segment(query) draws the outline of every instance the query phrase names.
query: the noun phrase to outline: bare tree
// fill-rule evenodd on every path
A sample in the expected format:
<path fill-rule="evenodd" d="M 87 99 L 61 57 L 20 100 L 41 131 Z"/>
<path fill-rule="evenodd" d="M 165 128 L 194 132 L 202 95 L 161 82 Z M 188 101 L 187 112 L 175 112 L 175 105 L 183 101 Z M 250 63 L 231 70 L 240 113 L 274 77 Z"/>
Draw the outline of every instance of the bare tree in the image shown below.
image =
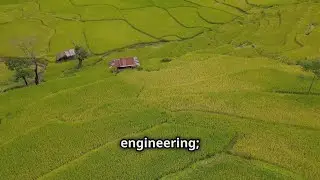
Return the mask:
<path fill-rule="evenodd" d="M 45 69 L 45 67 L 47 64 L 46 62 L 36 58 L 36 54 L 34 48 L 34 42 L 31 38 L 31 40 L 23 41 L 18 44 L 18 46 L 20 49 L 28 59 L 30 61 L 31 61 L 34 66 L 33 73 L 34 71 L 34 81 L 36 85 L 40 84 L 39 67 L 39 66 L 43 66 Z"/>

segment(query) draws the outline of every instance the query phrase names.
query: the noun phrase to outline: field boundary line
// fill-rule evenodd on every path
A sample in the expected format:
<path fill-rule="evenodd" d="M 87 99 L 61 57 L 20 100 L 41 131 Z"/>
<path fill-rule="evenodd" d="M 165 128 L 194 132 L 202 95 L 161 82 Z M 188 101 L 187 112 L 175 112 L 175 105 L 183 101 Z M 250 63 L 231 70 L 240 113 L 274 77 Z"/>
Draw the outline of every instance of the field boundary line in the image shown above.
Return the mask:
<path fill-rule="evenodd" d="M 214 160 L 215 156 L 220 155 L 231 156 L 236 157 L 249 161 L 254 161 L 259 162 L 263 164 L 268 164 L 266 165 L 272 166 L 275 168 L 282 170 L 284 170 L 288 173 L 289 173 L 295 177 L 300 177 L 298 178 L 304 179 L 303 176 L 295 172 L 294 171 L 282 166 L 275 164 L 272 163 L 267 161 L 256 159 L 248 159 L 243 157 L 228 153 L 224 152 L 219 152 L 204 158 L 200 159 L 191 164 L 190 164 L 186 167 L 180 170 L 176 171 L 172 173 L 169 173 L 163 176 L 161 176 L 158 178 L 159 180 L 171 175 L 177 174 L 177 173 L 185 171 L 189 169 L 193 170 L 194 169 L 193 166 L 198 164 L 204 161 L 210 160 L 210 159 Z M 278 173 L 282 175 L 284 174 L 280 173 Z"/>
<path fill-rule="evenodd" d="M 132 136 L 149 131 L 156 128 L 169 124 L 167 121 L 164 121 L 164 122 L 157 124 L 156 124 L 149 128 L 145 128 L 140 130 L 136 132 L 131 133 L 116 139 L 112 140 L 93 149 L 86 152 L 82 155 L 57 167 L 38 177 L 34 178 L 37 179 L 42 179 L 46 177 L 52 173 L 59 171 L 59 170 L 72 164 L 82 160 L 91 154 L 97 152 L 101 149 L 105 148 L 108 145 L 116 142 L 122 139 L 127 137 Z"/>
<path fill-rule="evenodd" d="M 188 86 L 203 82 L 205 81 L 212 80 L 222 77 L 227 76 L 231 76 L 236 75 L 240 73 L 243 73 L 249 71 L 260 70 L 268 67 L 258 67 L 260 68 L 255 68 L 243 70 L 235 72 L 229 73 L 221 73 L 214 76 L 201 78 L 193 81 L 191 82 L 187 82 L 173 85 L 167 86 L 165 87 L 168 88 L 173 88 L 177 87 Z M 154 86 L 149 89 L 163 89 L 163 87 L 159 86 Z M 206 61 L 211 58 L 209 58 L 202 61 Z"/>
<path fill-rule="evenodd" d="M 232 150 L 239 140 L 244 137 L 244 134 L 243 133 L 235 132 L 235 134 L 231 140 L 229 142 L 224 148 L 224 152 L 227 152 L 232 151 Z"/>
<path fill-rule="evenodd" d="M 265 92 L 272 93 L 283 94 L 292 95 L 296 95 L 311 96 L 320 96 L 320 93 L 314 92 L 309 92 L 311 93 L 306 92 L 292 91 L 282 91 L 277 90 L 275 91 L 267 91 Z"/>
<path fill-rule="evenodd" d="M 168 176 L 184 171 L 188 169 L 192 169 L 192 167 L 196 164 L 200 162 L 205 161 L 209 159 L 213 158 L 217 155 L 222 153 L 223 152 L 219 152 L 217 153 L 211 154 L 207 154 L 205 157 L 197 159 L 196 161 L 191 161 L 191 162 L 186 164 L 185 166 L 181 168 L 176 171 L 173 171 L 160 176 L 157 178 L 155 179 L 160 180 Z"/>
<path fill-rule="evenodd" d="M 75 87 L 71 88 L 64 89 L 50 94 L 43 97 L 38 100 L 44 100 L 60 94 L 73 90 L 78 90 L 88 86 L 94 85 L 108 80 L 109 79 L 101 79 L 99 80 L 98 80 L 94 82 L 90 83 Z"/>
<path fill-rule="evenodd" d="M 113 18 L 107 19 L 107 18 L 91 20 L 83 20 L 82 18 L 80 19 L 73 19 L 65 18 L 57 16 L 52 16 L 55 18 L 66 21 L 72 21 L 85 23 L 88 22 L 100 22 L 117 21 L 122 21 L 126 23 L 133 29 L 137 31 L 138 31 L 138 32 L 150 37 L 151 38 L 153 38 L 155 40 L 161 40 L 161 39 L 149 33 L 145 32 L 142 30 L 136 27 L 126 19 L 124 18 Z M 98 55 L 100 54 L 95 54 Z"/>
<path fill-rule="evenodd" d="M 229 12 L 228 11 L 213 7 L 202 5 L 192 1 L 193 0 L 184 0 L 184 1 L 189 3 L 192 4 L 193 4 L 199 7 L 207 8 L 216 10 L 232 15 L 237 17 L 241 17 L 239 15 Z"/>
<path fill-rule="evenodd" d="M 176 42 L 180 42 L 192 39 L 201 35 L 205 33 L 205 31 L 199 31 L 198 33 L 194 34 L 194 35 L 189 37 L 183 38 L 177 35 L 168 35 L 162 36 L 161 35 L 160 40 L 152 42 L 144 42 L 133 44 L 118 48 L 109 50 L 103 53 L 95 53 L 95 55 L 102 55 L 102 58 L 106 57 L 115 52 L 119 52 L 124 50 L 127 49 L 136 49 L 142 47 L 147 47 L 162 44 Z M 179 40 L 164 40 L 163 37 L 167 37 L 168 36 L 175 36 L 179 38 Z M 212 29 L 208 31 L 213 31 Z"/>
<path fill-rule="evenodd" d="M 114 5 L 105 3 L 103 4 L 78 4 L 73 1 L 75 0 L 69 0 L 69 2 L 72 6 L 79 7 L 83 7 L 98 6 L 107 6 L 112 7 L 120 11 L 125 10 L 135 10 L 147 8 L 154 7 L 153 5 L 143 6 L 138 7 L 124 8 L 120 8 Z"/>
<path fill-rule="evenodd" d="M 196 28 L 209 29 L 210 31 L 210 28 L 203 26 L 188 26 L 179 21 L 178 18 L 177 18 L 174 16 L 172 14 L 169 10 L 170 9 L 174 9 L 172 8 L 166 8 L 156 5 L 157 4 L 153 1 L 155 0 L 151 0 L 154 5 L 154 7 L 161 9 L 167 13 L 173 20 L 181 26 L 185 28 L 193 29 Z M 199 8 L 193 7 L 191 7 L 197 9 Z M 174 8 L 178 8 L 180 7 L 176 7 Z"/>
<path fill-rule="evenodd" d="M 145 89 L 145 82 L 144 80 L 143 84 L 140 89 L 136 96 L 136 98 L 139 98 L 141 94 L 142 94 Z"/>
<path fill-rule="evenodd" d="M 297 1 L 293 3 L 278 4 L 264 5 L 254 4 L 249 2 L 249 0 L 245 0 L 246 4 L 250 5 L 250 6 L 258 8 L 266 9 L 282 6 L 297 5 L 303 4 L 307 4 L 305 3 L 312 4 L 319 4 L 319 2 L 315 2 L 301 1 L 302 2 Z"/>
<path fill-rule="evenodd" d="M 299 177 L 303 179 L 304 179 L 302 175 L 295 172 L 294 171 L 294 170 L 289 169 L 286 167 L 276 163 L 272 162 L 259 158 L 255 158 L 255 157 L 242 155 L 238 152 L 232 152 L 228 151 L 225 153 L 231 156 L 238 157 L 242 159 L 244 159 L 250 161 L 256 161 L 266 164 L 270 165 L 275 167 L 286 171 L 292 173 L 292 175 L 298 176 Z"/>
<path fill-rule="evenodd" d="M 67 88 L 66 89 L 62 89 L 52 93 L 48 92 L 47 95 L 40 97 L 35 101 L 29 104 L 22 109 L 25 110 L 33 105 L 38 103 L 38 101 L 42 101 L 47 99 L 50 98 L 51 98 L 57 95 L 65 93 L 71 90 L 76 90 L 89 86 L 100 83 L 100 82 L 107 81 L 108 79 L 109 78 L 105 79 L 101 79 L 94 82 L 84 84 L 79 86 Z M 76 78 L 74 77 L 69 77 L 72 78 Z M 78 77 L 80 77 L 79 75 Z"/>
<path fill-rule="evenodd" d="M 218 1 L 219 0 L 214 0 L 216 3 L 224 5 L 232 8 L 235 9 L 241 13 L 246 14 L 250 14 L 248 12 L 243 9 L 242 9 L 239 7 L 237 7 L 227 3 Z"/>
<path fill-rule="evenodd" d="M 184 112 L 195 112 L 208 113 L 212 114 L 223 115 L 237 118 L 241 119 L 245 119 L 253 121 L 264 124 L 279 125 L 283 125 L 289 127 L 300 129 L 316 131 L 320 131 L 320 129 L 311 127 L 304 126 L 292 124 L 290 124 L 279 122 L 274 122 L 261 119 L 250 117 L 248 117 L 236 114 L 225 112 L 208 110 L 190 109 L 178 109 L 174 110 L 170 109 L 167 109 L 168 111 L 173 113 Z"/>
<path fill-rule="evenodd" d="M 221 150 L 215 153 L 209 153 L 204 156 L 199 158 L 194 161 L 192 161 L 188 163 L 183 167 L 180 168 L 175 171 L 169 172 L 157 178 L 157 179 L 161 179 L 176 173 L 181 172 L 185 170 L 194 167 L 192 166 L 202 161 L 204 161 L 208 159 L 214 158 L 216 155 L 224 153 L 226 148 L 230 146 L 230 144 L 233 144 L 236 139 L 237 141 L 238 135 L 238 133 L 235 133 L 235 135 L 233 135 L 225 146 L 223 146 Z"/>
<path fill-rule="evenodd" d="M 23 133 L 10 139 L 6 141 L 1 144 L 0 143 L 0 148 L 1 148 L 15 141 L 15 140 L 27 135 L 46 126 L 53 122 L 57 122 L 57 119 L 52 119 L 48 121 L 42 125 L 41 126 L 33 127 L 27 130 Z"/>
<path fill-rule="evenodd" d="M 234 146 L 236 145 L 238 141 L 244 138 L 245 134 L 241 132 L 236 131 L 233 136 L 228 143 L 224 146 L 223 150 L 211 155 L 209 153 L 206 157 L 208 158 L 201 158 L 194 162 L 190 164 L 186 167 L 180 170 L 164 175 L 157 179 L 160 179 L 173 174 L 183 171 L 187 169 L 192 168 L 193 165 L 198 163 L 199 162 L 204 161 L 211 158 L 219 154 L 223 154 L 241 158 L 250 161 L 258 161 L 262 163 L 266 164 L 285 170 L 295 176 L 302 177 L 302 175 L 294 172 L 294 171 L 286 167 L 279 164 L 268 161 L 260 158 L 256 158 L 251 156 L 246 156 L 246 154 L 242 154 L 233 150 Z M 194 127 L 199 128 L 210 129 L 210 128 L 203 126 L 187 125 L 174 122 L 169 122 L 169 124 L 171 124 L 189 127 Z"/>

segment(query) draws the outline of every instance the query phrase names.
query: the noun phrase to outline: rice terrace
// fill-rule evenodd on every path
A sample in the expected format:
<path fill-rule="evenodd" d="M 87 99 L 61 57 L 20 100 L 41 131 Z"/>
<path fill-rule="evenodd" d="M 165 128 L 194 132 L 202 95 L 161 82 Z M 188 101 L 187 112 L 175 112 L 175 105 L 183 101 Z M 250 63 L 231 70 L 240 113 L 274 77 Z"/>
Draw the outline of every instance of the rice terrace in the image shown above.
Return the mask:
<path fill-rule="evenodd" d="M 320 180 L 320 0 L 0 0 L 0 180 L 55 179 L 246 179 L 297 179 Z M 146 144 L 151 138 L 172 148 L 152 149 L 138 149 L 140 138 Z M 123 148 L 136 141 L 134 148 Z M 199 148 L 191 144 L 193 138 Z"/>

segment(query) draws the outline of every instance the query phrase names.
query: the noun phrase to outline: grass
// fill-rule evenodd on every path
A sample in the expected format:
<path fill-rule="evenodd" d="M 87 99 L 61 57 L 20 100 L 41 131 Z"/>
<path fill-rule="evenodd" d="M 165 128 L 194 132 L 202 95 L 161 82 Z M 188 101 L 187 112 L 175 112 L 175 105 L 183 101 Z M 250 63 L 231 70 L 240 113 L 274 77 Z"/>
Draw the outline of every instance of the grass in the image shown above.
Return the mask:
<path fill-rule="evenodd" d="M 198 9 L 194 8 L 186 7 L 178 7 L 176 8 L 172 8 L 168 11 L 184 25 L 190 27 L 207 27 L 209 28 L 215 26 L 211 24 L 200 18 L 197 13 L 198 13 Z M 185 13 L 188 12 L 187 14 Z"/>
<path fill-rule="evenodd" d="M 3 0 L 2 2 L 1 0 L 1 5 L 18 4 L 21 3 L 29 2 L 31 0 L 12 0 L 14 1 L 10 0 Z"/>
<path fill-rule="evenodd" d="M 116 0 L 109 0 L 105 1 L 101 0 L 92 0 L 94 1 L 88 0 L 76 0 L 73 2 L 77 5 L 102 5 L 100 4 L 105 5 L 112 6 L 116 7 L 120 9 L 125 9 L 138 8 L 142 7 L 151 6 L 152 5 L 151 1 L 147 0 L 140 0 L 134 1 L 134 2 L 130 0 L 126 0 L 119 2 Z"/>
<path fill-rule="evenodd" d="M 183 168 L 184 164 L 191 163 L 198 158 L 204 157 L 209 153 L 214 153 L 221 150 L 231 137 L 231 135 L 227 132 L 213 132 L 209 130 L 201 128 L 187 127 L 176 125 L 164 124 L 142 132 L 136 135 L 135 137 L 142 137 L 146 136 L 153 137 L 157 137 L 174 138 L 178 135 L 182 135 L 185 137 L 192 137 L 199 136 L 205 139 L 214 139 L 210 142 L 205 141 L 202 143 L 207 144 L 202 147 L 206 153 L 196 152 L 191 154 L 185 150 L 168 150 L 168 152 L 156 150 L 146 151 L 138 154 L 133 151 L 127 151 L 121 150 L 117 142 L 113 142 L 85 155 L 69 164 L 46 175 L 44 179 L 61 179 L 59 178 L 67 179 L 70 177 L 74 177 L 82 179 L 93 178 L 97 178 L 105 176 L 112 178 L 123 178 L 127 179 L 144 178 L 154 179 L 176 170 Z M 123 169 L 135 169 L 137 164 L 141 164 L 141 168 L 148 168 L 148 171 L 132 173 L 123 173 Z M 84 176 L 78 176 L 78 171 L 85 172 L 89 169 L 96 169 Z M 99 171 L 99 169 L 103 167 L 107 167 L 108 171 Z M 160 162 L 155 164 L 152 160 L 161 159 L 163 160 Z M 166 166 L 169 162 L 172 166 Z M 158 170 L 162 167 L 162 171 Z M 200 136 L 200 131 L 202 132 Z"/>
<path fill-rule="evenodd" d="M 202 28 L 187 28 L 182 26 L 175 20 L 164 10 L 160 8 L 152 7 L 148 8 L 147 8 L 136 10 L 130 10 L 124 11 L 124 17 L 136 27 L 149 34 L 151 34 L 155 37 L 160 38 L 164 36 L 176 35 L 183 38 L 187 38 L 192 36 L 200 32 L 201 32 Z M 155 15 L 153 17 L 147 15 L 151 13 Z M 160 24 L 162 24 L 167 24 L 164 26 Z M 158 28 L 153 28 L 153 27 L 157 27 Z"/>
<path fill-rule="evenodd" d="M 0 83 L 3 84 L 7 83 L 8 80 L 12 77 L 13 73 L 7 69 L 7 68 L 4 63 L 1 63 L 0 66 Z"/>
<path fill-rule="evenodd" d="M 239 137 L 232 151 L 228 151 L 228 154 L 246 159 L 251 163 L 259 162 L 263 164 L 266 163 L 275 167 L 278 169 L 282 169 L 281 172 L 289 172 L 286 170 L 291 170 L 292 173 L 300 179 L 316 179 L 319 175 L 318 171 L 313 167 L 318 167 L 318 163 L 317 163 L 319 156 L 315 155 L 319 147 L 315 142 L 315 138 L 319 137 L 319 131 L 309 131 L 305 129 L 296 128 L 285 125 L 266 124 L 259 121 L 248 121 L 242 118 L 227 116 L 229 115 L 210 114 L 203 112 L 184 112 L 176 112 L 173 119 L 174 123 L 185 125 L 185 124 L 202 127 L 218 129 L 222 128 L 226 130 L 232 130 L 238 132 Z M 249 172 L 253 172 L 251 168 Z M 308 170 L 304 167 L 309 167 Z M 314 156 L 311 159 L 310 156 Z"/>
<path fill-rule="evenodd" d="M 269 0 L 261 2 L 262 1 L 254 0 L 248 0 L 248 3 L 260 6 L 264 6 L 279 5 L 288 4 L 292 4 L 297 2 L 297 0 L 284 0 L 280 2 L 281 1 L 273 0 Z"/>
<path fill-rule="evenodd" d="M 150 111 L 143 113 L 144 112 L 137 113 L 135 112 L 129 113 L 124 117 L 121 124 L 120 116 L 110 114 L 100 119 L 82 124 L 70 124 L 57 122 L 48 124 L 28 133 L 26 136 L 16 139 L 15 143 L 11 144 L 5 148 L 1 148 L 2 154 L 6 154 L 7 157 L 22 159 L 21 163 L 23 164 L 18 170 L 14 161 L 6 161 L 6 158 L 1 159 L 1 174 L 9 178 L 18 178 L 29 179 L 33 177 L 38 177 L 68 162 L 77 157 L 82 156 L 84 152 L 93 150 L 104 144 L 129 134 L 148 128 L 157 123 L 161 122 L 161 120 L 155 111 Z M 20 154 L 18 149 L 29 149 L 34 147 L 38 147 L 28 153 Z M 46 158 L 47 160 L 39 164 L 39 160 L 44 158 L 49 155 L 50 152 L 50 158 Z M 143 114 L 145 114 L 145 117 L 151 121 L 142 123 Z M 23 173 L 32 166 L 34 170 L 33 172 Z M 41 139 L 37 138 L 42 133 L 47 132 Z M 130 123 L 131 128 L 122 128 Z M 12 151 L 6 151 L 7 148 L 14 150 Z M 14 170 L 16 174 L 9 173 Z M 66 143 L 60 143 L 62 139 Z M 77 136 L 72 136 L 72 134 L 77 134 Z M 33 141 L 34 137 L 38 140 Z M 135 114 L 136 118 L 131 115 Z M 34 143 L 27 143 L 31 141 Z"/>
<path fill-rule="evenodd" d="M 61 52 L 74 46 L 73 43 L 74 42 L 83 46 L 86 46 L 85 37 L 83 33 L 83 24 L 76 22 L 57 22 L 54 27 L 56 28 L 55 32 L 51 38 L 50 43 L 50 53 L 51 55 L 55 55 L 59 52 Z"/>
<path fill-rule="evenodd" d="M 88 40 L 88 45 L 92 52 L 99 54 L 115 49 L 124 47 L 132 44 L 136 44 L 144 42 L 153 42 L 158 40 L 131 28 L 125 21 L 118 20 L 113 21 L 105 22 L 85 22 L 85 34 Z"/>
<path fill-rule="evenodd" d="M 11 90 L 0 94 L 0 173 L 3 179 L 213 179 L 320 179 L 320 146 L 319 141 L 320 133 L 320 81 L 316 80 L 309 96 L 307 92 L 313 76 L 296 65 L 297 60 L 319 59 L 319 4 L 312 2 L 289 1 L 219 0 L 215 1 L 203 0 L 172 1 L 166 0 L 143 0 L 135 1 L 97 0 L 41 1 L 1 1 L 0 6 L 0 56 L 23 56 L 21 52 L 13 42 L 33 37 L 36 42 L 35 48 L 37 55 L 45 57 L 50 61 L 44 77 L 46 81 L 37 86 Z M 182 150 L 149 150 L 139 153 L 129 150 L 120 149 L 119 142 L 121 138 L 141 138 L 145 136 L 156 138 L 173 138 L 177 136 L 201 139 L 200 150 L 192 153 Z M 89 49 L 93 55 L 84 61 L 82 70 L 76 70 L 77 60 L 61 63 L 53 63 L 56 53 L 73 47 L 73 41 Z M 116 58 L 138 56 L 143 70 L 125 70 L 116 75 L 109 72 L 109 61 Z M 13 74 L 0 62 L 0 90 L 18 85 L 23 82 L 12 82 Z M 171 62 L 161 62 L 165 58 L 170 58 Z"/>
<path fill-rule="evenodd" d="M 11 22 L 14 18 L 15 17 L 9 14 L 3 13 L 1 11 L 0 16 L 0 22 L 1 24 Z"/>
<path fill-rule="evenodd" d="M 197 7 L 196 5 L 191 3 L 187 1 L 181 0 L 177 0 L 173 1 L 169 0 L 153 0 L 154 4 L 161 7 L 166 8 L 173 8 L 186 6 L 191 7 Z"/>
<path fill-rule="evenodd" d="M 245 159 L 239 157 L 223 154 L 219 154 L 208 160 L 201 161 L 193 165 L 189 168 L 177 173 L 167 176 L 162 179 L 188 179 L 199 178 L 203 179 L 216 178 L 220 178 L 222 177 L 226 179 L 248 179 L 246 178 L 253 179 L 302 179 L 300 177 L 291 172 L 284 170 L 279 171 L 279 168 L 274 166 L 256 161 L 245 160 Z M 237 172 L 237 174 L 231 173 L 229 171 Z"/>
<path fill-rule="evenodd" d="M 30 39 L 35 39 L 37 40 L 35 46 L 35 47 L 38 51 L 37 53 L 43 54 L 43 52 L 46 52 L 48 48 L 48 44 L 50 36 L 53 33 L 52 30 L 43 25 L 38 21 L 27 21 L 22 20 L 18 21 L 15 21 L 5 25 L 0 26 L 1 32 L 7 36 L 2 36 L 0 37 L 1 43 L 2 49 L 1 47 L 0 54 L 3 56 L 11 56 L 24 55 L 21 51 L 17 46 L 17 44 L 21 41 L 27 41 Z M 20 31 L 21 28 L 25 29 L 23 30 L 25 31 Z M 35 33 L 34 28 L 37 28 L 36 32 Z"/>
<path fill-rule="evenodd" d="M 243 10 L 249 10 L 251 8 L 249 4 L 246 3 L 246 0 L 219 0 L 216 2 L 221 4 L 222 3 L 227 6 L 227 5 L 239 8 Z"/>
<path fill-rule="evenodd" d="M 91 8 L 83 8 L 81 12 L 81 19 L 85 21 L 94 20 L 102 20 L 100 19 L 108 20 L 117 19 L 121 19 L 122 17 L 121 11 L 116 8 L 112 6 L 105 6 L 99 5 L 101 6 L 94 6 Z M 108 13 L 105 13 L 106 12 Z"/>
<path fill-rule="evenodd" d="M 227 13 L 223 11 L 209 8 L 203 7 L 199 9 L 199 15 L 206 21 L 213 24 L 218 23 L 225 23 L 229 22 L 235 18 L 234 15 Z"/>

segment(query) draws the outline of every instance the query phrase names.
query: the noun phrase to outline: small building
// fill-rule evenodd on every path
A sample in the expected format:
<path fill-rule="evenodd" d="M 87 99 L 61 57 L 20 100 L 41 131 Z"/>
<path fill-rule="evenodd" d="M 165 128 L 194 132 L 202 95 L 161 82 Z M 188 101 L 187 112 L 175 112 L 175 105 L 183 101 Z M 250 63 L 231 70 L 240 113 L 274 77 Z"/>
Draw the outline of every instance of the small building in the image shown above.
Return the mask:
<path fill-rule="evenodd" d="M 113 60 L 109 63 L 110 67 L 116 67 L 117 69 L 130 68 L 135 68 L 141 65 L 140 64 L 140 63 L 137 57 L 126 57 L 128 58 L 123 58 L 115 59 Z"/>
<path fill-rule="evenodd" d="M 56 62 L 60 62 L 66 60 L 72 59 L 76 56 L 75 49 L 70 49 L 68 50 L 67 50 L 63 52 L 57 54 L 56 57 Z"/>

